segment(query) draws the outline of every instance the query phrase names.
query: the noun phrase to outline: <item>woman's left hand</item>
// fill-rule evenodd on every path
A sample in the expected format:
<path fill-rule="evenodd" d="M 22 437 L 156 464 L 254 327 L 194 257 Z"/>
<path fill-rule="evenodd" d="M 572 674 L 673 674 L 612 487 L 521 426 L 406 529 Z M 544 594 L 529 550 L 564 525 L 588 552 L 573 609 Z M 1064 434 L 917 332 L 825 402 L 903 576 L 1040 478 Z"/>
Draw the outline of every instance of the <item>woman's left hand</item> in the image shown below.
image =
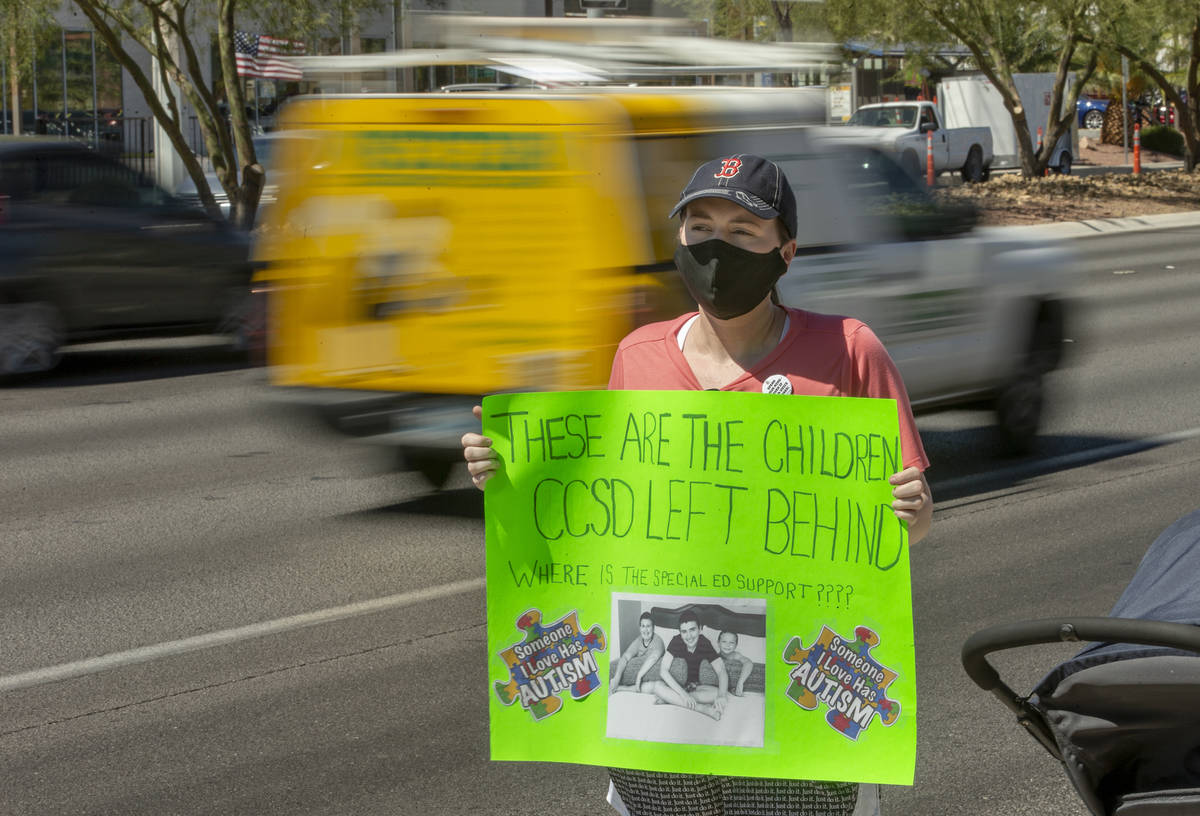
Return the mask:
<path fill-rule="evenodd" d="M 909 467 L 889 477 L 889 482 L 893 487 L 893 497 L 892 508 L 897 517 L 909 524 L 909 543 L 914 543 L 925 536 L 931 524 L 933 505 L 930 489 L 922 471 L 915 467 Z"/>

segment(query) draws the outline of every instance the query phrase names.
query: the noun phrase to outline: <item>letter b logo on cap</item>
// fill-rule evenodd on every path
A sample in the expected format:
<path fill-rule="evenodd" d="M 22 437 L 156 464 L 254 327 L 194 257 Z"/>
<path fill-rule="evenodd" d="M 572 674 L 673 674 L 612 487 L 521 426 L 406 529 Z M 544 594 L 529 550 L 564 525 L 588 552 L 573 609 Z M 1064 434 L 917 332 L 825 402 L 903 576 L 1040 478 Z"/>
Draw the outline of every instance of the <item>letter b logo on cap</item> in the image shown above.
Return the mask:
<path fill-rule="evenodd" d="M 714 174 L 714 178 L 731 178 L 737 175 L 740 169 L 742 162 L 740 158 L 730 158 L 722 160 L 722 166 L 719 172 Z"/>

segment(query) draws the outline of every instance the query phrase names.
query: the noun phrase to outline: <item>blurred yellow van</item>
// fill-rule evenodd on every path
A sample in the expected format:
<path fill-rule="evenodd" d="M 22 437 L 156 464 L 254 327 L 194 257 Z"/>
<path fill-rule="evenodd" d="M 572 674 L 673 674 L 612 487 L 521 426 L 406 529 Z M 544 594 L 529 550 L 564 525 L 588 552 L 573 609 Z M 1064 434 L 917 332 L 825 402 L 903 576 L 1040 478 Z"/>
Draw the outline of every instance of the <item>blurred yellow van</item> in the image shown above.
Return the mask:
<path fill-rule="evenodd" d="M 697 164 L 726 152 L 757 152 L 778 157 L 799 150 L 802 127 L 825 120 L 824 92 L 804 89 L 631 88 L 564 92 L 309 97 L 290 104 L 281 125 L 307 138 L 286 140 L 277 161 L 285 180 L 259 232 L 255 253 L 263 265 L 257 285 L 267 296 L 269 377 L 279 399 L 314 413 L 340 432 L 398 450 L 404 467 L 419 470 L 438 487 L 461 456 L 460 436 L 474 424 L 469 409 L 483 394 L 508 391 L 604 388 L 615 346 L 633 326 L 690 309 L 671 262 L 677 225 L 666 216 Z"/>

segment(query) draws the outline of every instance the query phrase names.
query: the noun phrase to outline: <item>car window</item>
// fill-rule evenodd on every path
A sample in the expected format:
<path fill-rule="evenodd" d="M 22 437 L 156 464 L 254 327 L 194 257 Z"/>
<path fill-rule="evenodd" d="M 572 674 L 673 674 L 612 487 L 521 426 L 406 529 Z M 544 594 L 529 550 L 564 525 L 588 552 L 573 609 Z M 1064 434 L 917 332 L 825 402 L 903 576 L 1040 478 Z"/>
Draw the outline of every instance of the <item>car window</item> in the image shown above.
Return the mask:
<path fill-rule="evenodd" d="M 255 137 L 253 141 L 256 156 L 259 163 L 270 174 L 278 175 L 284 171 L 284 167 L 308 166 L 318 161 L 315 152 L 320 143 L 310 135 L 306 135 L 300 131 L 287 131 L 265 136 Z"/>
<path fill-rule="evenodd" d="M 921 187 L 918 182 L 889 157 L 873 150 L 851 149 L 840 154 L 838 162 L 845 176 L 847 190 L 866 216 L 882 216 L 892 223 L 902 236 L 911 239 L 931 239 L 959 234 L 970 229 L 977 219 L 977 212 L 968 205 L 941 205 Z"/>
<path fill-rule="evenodd" d="M 926 197 L 908 174 L 897 164 L 879 152 L 868 150 L 848 150 L 839 155 L 839 164 L 846 180 L 847 187 L 856 197 L 878 203 L 894 196 Z"/>
<path fill-rule="evenodd" d="M 35 163 L 25 158 L 9 158 L 0 161 L 0 195 L 4 195 L 14 200 L 21 200 L 28 199 L 33 193 L 35 182 Z"/>
<path fill-rule="evenodd" d="M 87 154 L 45 154 L 37 158 L 34 176 L 33 198 L 45 204 L 73 204 L 98 207 L 138 208 L 161 207 L 167 203 L 169 197 L 149 180 L 122 164 Z"/>
<path fill-rule="evenodd" d="M 855 112 L 848 121 L 847 125 L 859 125 L 871 127 L 894 127 L 911 128 L 916 120 L 916 107 L 909 105 L 901 105 L 897 106 L 884 106 L 872 108 L 862 108 Z"/>
<path fill-rule="evenodd" d="M 266 137 L 253 137 L 252 142 L 256 158 L 259 164 L 265 167 L 269 166 L 273 140 Z"/>

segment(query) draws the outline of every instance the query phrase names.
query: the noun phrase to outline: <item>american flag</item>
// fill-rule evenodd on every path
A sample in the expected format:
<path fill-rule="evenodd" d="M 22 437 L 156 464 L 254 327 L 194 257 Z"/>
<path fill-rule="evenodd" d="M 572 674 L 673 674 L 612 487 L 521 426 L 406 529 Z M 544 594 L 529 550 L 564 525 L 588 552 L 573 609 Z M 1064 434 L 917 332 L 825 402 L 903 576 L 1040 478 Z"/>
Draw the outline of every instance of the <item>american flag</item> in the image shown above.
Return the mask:
<path fill-rule="evenodd" d="M 303 42 L 237 31 L 234 39 L 237 74 L 242 77 L 253 77 L 290 80 L 300 80 L 303 72 L 289 61 L 287 57 L 304 55 L 306 50 Z"/>

